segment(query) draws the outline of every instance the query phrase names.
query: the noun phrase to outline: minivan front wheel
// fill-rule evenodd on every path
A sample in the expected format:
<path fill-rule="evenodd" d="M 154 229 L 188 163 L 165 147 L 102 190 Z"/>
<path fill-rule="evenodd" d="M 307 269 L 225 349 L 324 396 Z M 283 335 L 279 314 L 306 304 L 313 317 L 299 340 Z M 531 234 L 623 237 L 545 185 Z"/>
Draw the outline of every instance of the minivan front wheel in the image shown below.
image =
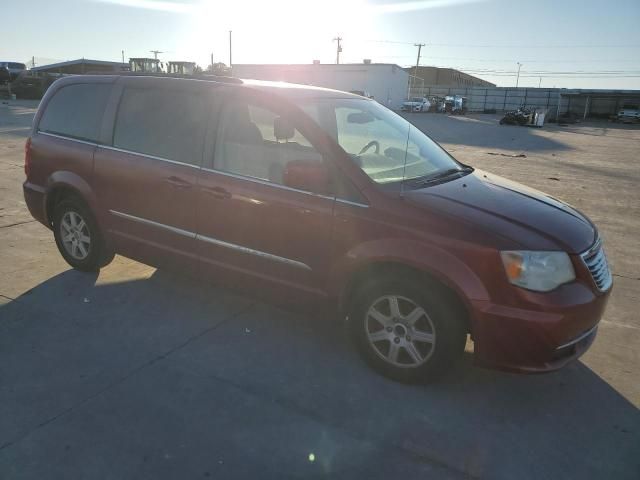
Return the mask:
<path fill-rule="evenodd" d="M 94 217 L 86 205 L 76 198 L 71 197 L 63 200 L 55 206 L 53 222 L 54 237 L 59 251 L 68 264 L 77 270 L 93 272 L 108 264 L 114 257 L 106 251 L 103 240 Z"/>
<path fill-rule="evenodd" d="M 384 375 L 395 380 L 409 383 L 428 382 L 447 372 L 463 352 L 466 340 L 466 330 L 458 309 L 452 303 L 436 286 L 421 284 L 403 280 L 390 280 L 374 283 L 364 287 L 357 296 L 349 315 L 349 324 L 352 337 L 365 360 L 375 369 Z"/>

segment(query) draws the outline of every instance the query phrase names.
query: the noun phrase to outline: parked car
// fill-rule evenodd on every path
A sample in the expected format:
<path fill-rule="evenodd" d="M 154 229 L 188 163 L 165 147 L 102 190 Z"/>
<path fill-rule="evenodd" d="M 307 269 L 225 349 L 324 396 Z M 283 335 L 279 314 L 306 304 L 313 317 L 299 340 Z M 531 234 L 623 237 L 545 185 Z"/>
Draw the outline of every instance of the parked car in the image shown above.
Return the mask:
<path fill-rule="evenodd" d="M 427 112 L 430 110 L 431 104 L 427 98 L 423 97 L 414 97 L 402 103 L 401 109 L 402 111 L 413 112 Z"/>
<path fill-rule="evenodd" d="M 420 130 L 375 101 L 347 93 L 312 87 L 230 79 L 223 81 L 125 76 L 70 76 L 55 82 L 40 103 L 25 150 L 24 196 L 32 216 L 51 229 L 62 257 L 75 269 L 94 272 L 108 264 L 116 253 L 157 267 L 178 269 L 282 300 L 327 306 L 347 320 L 353 340 L 365 359 L 382 374 L 406 382 L 429 380 L 447 371 L 463 353 L 468 333 L 473 338 L 476 363 L 523 373 L 556 370 L 584 353 L 593 341 L 613 285 L 598 230 L 588 218 L 570 206 L 540 192 L 458 162 Z"/>
<path fill-rule="evenodd" d="M 640 121 L 640 107 L 635 104 L 625 104 L 621 110 L 618 113 L 616 117 L 617 121 L 625 123 L 631 123 Z"/>
<path fill-rule="evenodd" d="M 9 72 L 12 81 L 16 79 L 20 73 L 26 70 L 26 65 L 23 63 L 16 62 L 0 61 L 0 68 L 6 68 Z"/>

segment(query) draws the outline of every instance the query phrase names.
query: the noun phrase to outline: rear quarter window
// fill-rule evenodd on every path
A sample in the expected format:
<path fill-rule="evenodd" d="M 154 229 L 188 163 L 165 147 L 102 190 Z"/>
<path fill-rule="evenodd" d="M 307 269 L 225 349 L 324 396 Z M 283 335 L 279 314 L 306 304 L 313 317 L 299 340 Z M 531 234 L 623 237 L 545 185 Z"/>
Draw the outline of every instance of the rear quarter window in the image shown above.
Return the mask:
<path fill-rule="evenodd" d="M 98 140 L 103 115 L 111 90 L 111 84 L 76 84 L 66 86 L 57 91 L 48 103 L 38 126 L 38 130 L 42 132 L 60 135 L 71 138 L 95 142 Z"/>

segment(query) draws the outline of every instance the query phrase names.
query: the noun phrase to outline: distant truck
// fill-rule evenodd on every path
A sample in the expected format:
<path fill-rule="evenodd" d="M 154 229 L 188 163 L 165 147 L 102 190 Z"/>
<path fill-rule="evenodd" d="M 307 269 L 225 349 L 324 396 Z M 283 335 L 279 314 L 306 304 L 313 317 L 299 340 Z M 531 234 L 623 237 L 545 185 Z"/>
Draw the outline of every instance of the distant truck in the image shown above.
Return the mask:
<path fill-rule="evenodd" d="M 402 103 L 401 111 L 414 112 L 428 112 L 431 107 L 431 102 L 427 98 L 423 97 L 414 97 Z"/>
<path fill-rule="evenodd" d="M 467 98 L 459 95 L 449 95 L 444 97 L 444 98 L 438 106 L 438 112 L 442 113 L 461 114 L 463 115 L 467 113 Z"/>
<path fill-rule="evenodd" d="M 18 99 L 40 99 L 53 82 L 59 78 L 66 75 L 46 72 L 42 72 L 30 70 L 24 70 L 10 83 L 11 91 Z"/>
<path fill-rule="evenodd" d="M 5 61 L 0 61 L 0 68 L 8 70 L 10 77 L 10 81 L 14 81 L 20 74 L 27 69 L 24 63 Z"/>

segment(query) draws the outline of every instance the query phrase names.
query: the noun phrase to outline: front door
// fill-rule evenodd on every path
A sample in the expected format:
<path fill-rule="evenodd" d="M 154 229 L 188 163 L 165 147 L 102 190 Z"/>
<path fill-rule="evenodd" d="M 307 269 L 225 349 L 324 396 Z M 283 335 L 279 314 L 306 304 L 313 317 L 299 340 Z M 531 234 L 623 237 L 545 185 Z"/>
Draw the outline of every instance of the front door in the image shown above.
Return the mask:
<path fill-rule="evenodd" d="M 204 266 L 214 273 L 256 288 L 262 285 L 282 286 L 294 296 L 324 296 L 326 288 L 325 281 L 330 263 L 333 211 L 335 200 L 333 195 L 284 186 L 284 171 L 290 161 L 325 162 L 323 156 L 296 127 L 295 119 L 282 107 L 274 106 L 255 96 L 230 99 L 224 108 L 217 131 L 213 159 L 206 159 L 198 180 L 198 247 Z M 277 127 L 283 118 L 291 128 L 285 129 Z"/>

